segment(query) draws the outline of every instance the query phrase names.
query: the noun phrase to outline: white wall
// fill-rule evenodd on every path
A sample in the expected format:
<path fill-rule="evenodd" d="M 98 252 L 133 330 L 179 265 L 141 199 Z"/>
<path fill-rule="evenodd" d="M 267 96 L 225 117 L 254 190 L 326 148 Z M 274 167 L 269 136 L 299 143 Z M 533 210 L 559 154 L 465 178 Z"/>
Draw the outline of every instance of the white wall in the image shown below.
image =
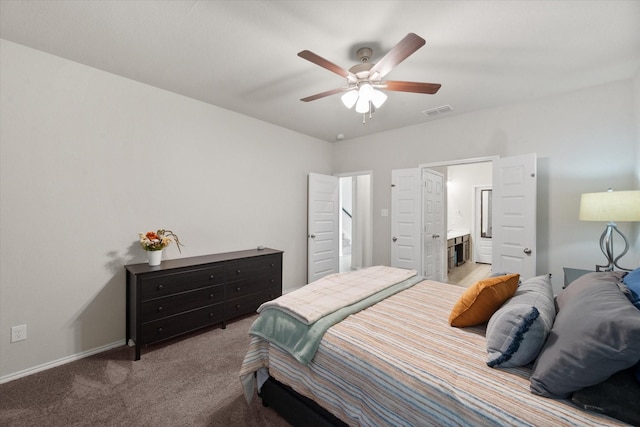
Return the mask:
<path fill-rule="evenodd" d="M 474 217 L 473 212 L 475 193 L 475 186 L 482 185 L 492 185 L 492 166 L 491 162 L 447 166 L 447 229 L 471 231 Z"/>
<path fill-rule="evenodd" d="M 604 259 L 597 244 L 605 224 L 577 221 L 580 193 L 602 191 L 609 187 L 620 190 L 638 188 L 636 177 L 636 116 L 634 108 L 633 82 L 629 80 L 591 88 L 555 97 L 436 120 L 420 125 L 336 143 L 334 154 L 334 172 L 368 169 L 373 170 L 374 242 L 374 264 L 384 264 L 390 261 L 390 217 L 381 217 L 381 209 L 389 209 L 391 170 L 412 167 L 423 164 L 496 155 L 503 156 L 538 153 L 538 188 L 537 274 L 552 272 L 555 290 L 559 290 L 563 280 L 562 267 L 592 268 Z M 631 265 L 638 257 L 638 247 L 621 261 Z M 382 120 L 384 109 L 394 107 L 386 105 L 375 114 Z M 620 224 L 622 231 L 629 234 L 630 224 Z"/>
<path fill-rule="evenodd" d="M 125 341 L 125 285 L 124 264 L 145 262 L 145 254 L 137 242 L 137 233 L 159 228 L 173 229 L 185 245 L 180 255 L 174 244 L 165 251 L 168 259 L 252 248 L 261 245 L 284 250 L 284 289 L 291 289 L 306 283 L 306 189 L 308 172 L 331 174 L 331 144 L 184 97 L 2 40 L 0 46 L 1 103 L 0 162 L 0 379 L 104 346 Z M 10 326 L 27 324 L 28 340 L 9 344 Z"/>

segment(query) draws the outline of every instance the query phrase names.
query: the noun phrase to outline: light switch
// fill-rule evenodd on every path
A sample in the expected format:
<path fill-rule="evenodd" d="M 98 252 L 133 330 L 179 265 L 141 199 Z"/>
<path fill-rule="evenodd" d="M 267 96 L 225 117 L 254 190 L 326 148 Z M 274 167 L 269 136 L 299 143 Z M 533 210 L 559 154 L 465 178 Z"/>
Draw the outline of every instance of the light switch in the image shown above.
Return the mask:
<path fill-rule="evenodd" d="M 389 215 L 388 209 L 381 209 L 381 216 L 384 217 L 388 217 Z"/>

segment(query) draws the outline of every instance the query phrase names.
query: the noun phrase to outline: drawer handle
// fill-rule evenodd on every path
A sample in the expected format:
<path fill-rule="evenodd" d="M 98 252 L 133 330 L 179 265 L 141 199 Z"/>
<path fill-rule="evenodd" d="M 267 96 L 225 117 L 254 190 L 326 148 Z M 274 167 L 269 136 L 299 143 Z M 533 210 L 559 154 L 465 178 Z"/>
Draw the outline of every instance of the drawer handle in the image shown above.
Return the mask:
<path fill-rule="evenodd" d="M 270 279 L 270 283 L 273 283 L 271 284 L 275 283 L 274 279 Z"/>
<path fill-rule="evenodd" d="M 212 280 L 214 279 L 214 275 L 213 274 L 209 276 L 209 279 Z"/>
<path fill-rule="evenodd" d="M 236 289 L 236 292 L 240 292 L 241 290 L 240 286 L 239 288 L 238 286 Z"/>
<path fill-rule="evenodd" d="M 161 327 L 158 328 L 158 333 L 163 333 L 163 328 Z"/>
<path fill-rule="evenodd" d="M 160 283 L 157 287 L 157 290 L 161 290 L 163 289 L 163 285 L 161 284 Z"/>
<path fill-rule="evenodd" d="M 158 306 L 157 311 L 159 312 L 163 311 L 163 306 Z"/>
<path fill-rule="evenodd" d="M 275 267 L 275 264 L 273 263 L 271 263 L 271 267 Z"/>
<path fill-rule="evenodd" d="M 210 299 L 213 299 L 214 298 L 214 294 L 212 292 L 209 296 Z"/>
<path fill-rule="evenodd" d="M 240 274 L 241 272 L 240 268 L 239 270 L 238 268 L 236 271 L 237 274 Z"/>
<path fill-rule="evenodd" d="M 236 309 L 240 309 L 241 305 L 239 304 L 238 303 L 235 307 Z"/>
<path fill-rule="evenodd" d="M 209 315 L 210 318 L 214 317 L 214 313 L 212 312 L 210 312 Z"/>

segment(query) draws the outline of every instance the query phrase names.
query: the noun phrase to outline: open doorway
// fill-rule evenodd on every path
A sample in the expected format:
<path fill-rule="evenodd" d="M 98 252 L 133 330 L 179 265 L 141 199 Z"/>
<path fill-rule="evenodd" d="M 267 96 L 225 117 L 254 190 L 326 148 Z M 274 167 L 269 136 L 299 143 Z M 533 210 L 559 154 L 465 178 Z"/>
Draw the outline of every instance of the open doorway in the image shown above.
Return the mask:
<path fill-rule="evenodd" d="M 339 227 L 340 231 L 339 264 L 339 272 L 351 271 L 352 267 L 353 218 L 353 183 L 354 177 L 349 176 L 339 178 L 340 188 L 340 212 Z"/>
<path fill-rule="evenodd" d="M 360 269 L 372 265 L 372 213 L 371 182 L 371 171 L 362 172 L 339 175 L 340 198 L 339 231 L 340 238 L 339 253 L 339 271 L 343 272 Z"/>
<path fill-rule="evenodd" d="M 355 270 L 371 266 L 373 257 L 372 236 L 372 171 L 329 175 L 308 173 L 307 246 L 307 283 L 313 282 L 327 275 L 344 271 Z M 341 177 L 350 178 L 344 181 L 345 191 L 341 191 Z"/>
<path fill-rule="evenodd" d="M 441 261 L 443 270 L 446 274 L 443 281 L 463 286 L 467 286 L 491 274 L 491 238 L 478 239 L 481 216 L 481 205 L 478 201 L 476 193 L 478 188 L 491 188 L 493 176 L 492 157 L 421 165 L 421 168 L 439 172 L 444 175 L 446 183 L 445 190 L 445 222 L 446 238 L 441 240 Z M 480 251 L 484 254 L 489 253 L 489 258 L 483 256 L 481 261 L 478 255 Z"/>

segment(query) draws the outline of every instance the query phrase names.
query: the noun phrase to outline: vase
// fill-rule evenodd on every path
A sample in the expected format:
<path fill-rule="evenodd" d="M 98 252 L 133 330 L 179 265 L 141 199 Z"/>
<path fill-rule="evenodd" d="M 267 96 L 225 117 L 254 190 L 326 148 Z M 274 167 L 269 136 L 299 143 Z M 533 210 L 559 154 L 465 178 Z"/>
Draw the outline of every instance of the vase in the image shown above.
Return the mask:
<path fill-rule="evenodd" d="M 162 256 L 162 250 L 157 250 L 155 251 L 146 251 L 147 255 L 148 261 L 149 266 L 157 266 L 161 264 Z"/>

